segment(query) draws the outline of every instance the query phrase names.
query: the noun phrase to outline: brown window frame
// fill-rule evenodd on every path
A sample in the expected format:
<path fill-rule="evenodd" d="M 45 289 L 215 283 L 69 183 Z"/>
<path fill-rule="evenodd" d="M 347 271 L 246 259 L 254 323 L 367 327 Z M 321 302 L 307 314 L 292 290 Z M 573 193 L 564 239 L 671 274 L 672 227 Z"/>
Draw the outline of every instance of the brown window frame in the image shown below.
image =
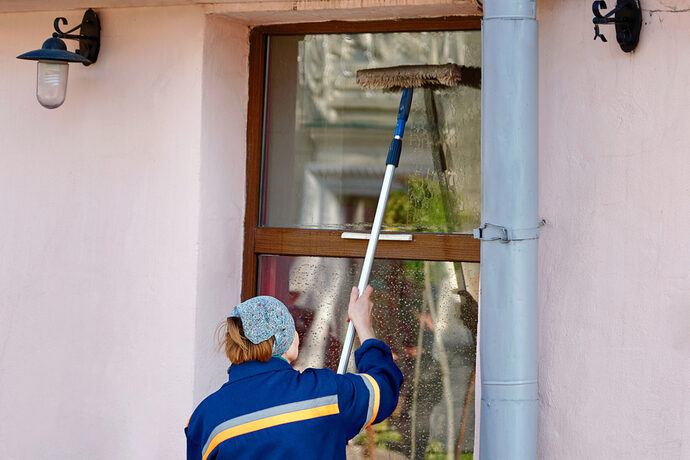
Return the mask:
<path fill-rule="evenodd" d="M 254 27 L 250 33 L 249 74 L 249 87 L 247 127 L 246 193 L 242 279 L 242 300 L 255 296 L 257 287 L 258 256 L 265 254 L 278 255 L 328 257 L 364 257 L 367 240 L 341 240 L 342 231 L 268 227 L 259 226 L 260 209 L 263 131 L 264 90 L 267 37 L 271 35 L 398 32 L 481 30 L 481 17 L 455 16 L 437 18 L 357 22 L 335 21 L 315 23 L 284 24 Z M 469 262 L 480 262 L 480 242 L 471 235 L 458 234 L 421 233 L 414 232 L 412 242 L 380 241 L 376 251 L 376 258 Z"/>

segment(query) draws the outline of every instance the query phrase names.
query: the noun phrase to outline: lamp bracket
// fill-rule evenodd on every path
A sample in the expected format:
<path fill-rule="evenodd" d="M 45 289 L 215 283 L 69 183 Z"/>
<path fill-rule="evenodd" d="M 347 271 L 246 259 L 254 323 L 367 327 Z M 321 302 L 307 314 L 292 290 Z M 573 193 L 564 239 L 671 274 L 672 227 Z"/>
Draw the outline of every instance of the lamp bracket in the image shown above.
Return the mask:
<path fill-rule="evenodd" d="M 55 38 L 77 40 L 79 41 L 79 49 L 75 50 L 76 53 L 84 57 L 93 63 L 96 62 L 100 47 L 100 23 L 96 12 L 89 8 L 85 13 L 80 24 L 66 31 L 62 31 L 60 27 L 60 23 L 65 26 L 69 23 L 65 17 L 57 17 L 54 21 L 54 26 L 55 32 L 51 35 Z M 75 35 L 71 33 L 79 29 L 80 33 Z"/>
<path fill-rule="evenodd" d="M 641 9 L 639 0 L 617 0 L 615 8 L 610 11 L 604 16 L 599 9 L 607 9 L 606 1 L 602 0 L 594 1 L 592 6 L 594 30 L 595 33 L 594 40 L 600 37 L 603 42 L 607 42 L 606 38 L 599 30 L 599 25 L 615 24 L 616 36 L 617 41 L 624 52 L 630 52 L 635 49 L 639 41 L 642 19 Z"/>

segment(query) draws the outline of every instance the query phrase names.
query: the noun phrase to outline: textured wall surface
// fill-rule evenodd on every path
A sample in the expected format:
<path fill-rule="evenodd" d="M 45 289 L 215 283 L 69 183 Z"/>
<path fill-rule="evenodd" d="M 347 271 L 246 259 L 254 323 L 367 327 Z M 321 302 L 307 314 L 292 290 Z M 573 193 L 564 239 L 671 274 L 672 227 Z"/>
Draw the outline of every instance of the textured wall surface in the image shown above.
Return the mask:
<path fill-rule="evenodd" d="M 91 459 L 179 458 L 184 448 L 183 428 L 193 404 L 195 308 L 196 304 L 201 118 L 202 60 L 205 16 L 199 7 L 156 9 L 116 9 L 99 11 L 103 30 L 101 54 L 92 68 L 71 65 L 66 102 L 56 110 L 44 110 L 35 99 L 36 64 L 15 59 L 16 54 L 39 47 L 52 31 L 53 18 L 62 14 L 75 24 L 84 12 L 62 12 L 0 15 L 0 131 L 0 255 L 0 414 L 0 459 Z"/>
<path fill-rule="evenodd" d="M 540 213 L 548 221 L 540 240 L 540 459 L 690 459 L 690 305 L 690 240 L 685 236 L 690 226 L 690 91 L 690 57 L 685 46 L 690 42 L 690 1 L 643 1 L 644 12 L 641 42 L 633 54 L 623 53 L 617 45 L 612 25 L 601 28 L 609 43 L 594 41 L 590 2 L 548 1 L 539 2 L 540 47 Z"/>
<path fill-rule="evenodd" d="M 52 31 L 52 18 L 62 14 L 75 24 L 83 12 L 0 14 L 0 217 L 0 443 L 0 459 L 44 458 L 180 458 L 184 448 L 182 428 L 193 404 L 224 381 L 224 360 L 212 352 L 212 328 L 239 296 L 244 194 L 244 132 L 246 124 L 247 28 L 226 19 L 203 16 L 213 10 L 252 23 L 263 20 L 261 8 L 241 1 L 241 7 L 184 7 L 102 10 L 103 42 L 99 62 L 91 68 L 72 66 L 65 105 L 50 112 L 35 102 L 35 64 L 13 59 L 18 53 L 37 48 Z M 540 240 L 540 459 L 690 459 L 690 267 L 690 165 L 688 123 L 690 76 L 690 1 L 646 0 L 641 44 L 632 56 L 619 51 L 612 28 L 602 28 L 610 42 L 593 41 L 590 2 L 539 1 L 540 41 L 540 213 L 548 221 Z M 324 19 L 363 18 L 353 2 L 338 2 L 344 12 L 330 8 Z M 320 17 L 312 2 L 307 20 Z M 281 21 L 282 13 L 270 11 L 271 21 Z M 396 7 L 403 9 L 415 2 L 395 2 Z"/>
<path fill-rule="evenodd" d="M 240 301 L 242 265 L 245 183 L 249 32 L 248 27 L 211 14 L 207 19 L 204 50 L 203 79 L 202 142 L 200 184 L 199 252 L 195 359 L 195 381 L 194 402 L 198 402 L 227 381 L 227 357 L 218 351 L 214 331 L 219 322 L 225 319 L 235 305 Z"/>

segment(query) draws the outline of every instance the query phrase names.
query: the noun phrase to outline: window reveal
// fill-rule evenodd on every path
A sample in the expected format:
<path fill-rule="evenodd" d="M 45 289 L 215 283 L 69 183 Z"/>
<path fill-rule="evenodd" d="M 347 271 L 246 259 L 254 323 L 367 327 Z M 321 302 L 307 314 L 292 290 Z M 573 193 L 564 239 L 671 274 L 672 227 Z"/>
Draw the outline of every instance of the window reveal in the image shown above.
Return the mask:
<path fill-rule="evenodd" d="M 371 225 L 399 96 L 361 91 L 353 82 L 357 68 L 391 65 L 453 62 L 480 67 L 479 20 L 460 19 L 452 21 L 416 21 L 405 24 L 389 23 L 273 26 L 254 30 L 250 59 L 250 101 L 248 117 L 247 207 L 243 277 L 243 299 L 258 294 L 274 295 L 287 303 L 295 317 L 303 341 L 299 366 L 335 366 L 346 326 L 344 309 L 367 242 L 340 239 L 343 231 L 366 231 Z M 447 172 L 441 173 L 432 163 L 430 123 L 421 97 L 416 98 L 408 126 L 400 171 L 387 208 L 384 231 L 412 233 L 412 242 L 380 241 L 375 264 L 370 283 L 377 289 L 377 333 L 393 347 L 407 381 L 397 413 L 386 423 L 368 428 L 347 455 L 363 450 L 381 449 L 416 459 L 437 454 L 450 458 L 457 452 L 470 457 L 473 446 L 473 395 L 471 386 L 476 349 L 479 243 L 466 233 L 479 224 L 479 90 L 461 88 L 437 94 L 440 133 L 449 157 Z M 442 207 L 448 198 L 456 217 L 451 228 Z M 421 30 L 417 32 L 368 33 L 395 27 Z M 440 32 L 443 28 L 471 30 Z"/>

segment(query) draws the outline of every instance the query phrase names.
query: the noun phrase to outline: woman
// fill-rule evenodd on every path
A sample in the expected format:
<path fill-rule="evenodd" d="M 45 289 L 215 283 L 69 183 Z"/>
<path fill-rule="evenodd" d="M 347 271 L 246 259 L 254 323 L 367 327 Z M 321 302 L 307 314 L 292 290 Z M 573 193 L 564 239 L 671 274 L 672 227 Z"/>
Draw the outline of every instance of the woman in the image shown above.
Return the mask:
<path fill-rule="evenodd" d="M 356 287 L 352 289 L 348 308 L 349 320 L 353 322 L 361 344 L 355 353 L 355 363 L 359 373 L 339 375 L 328 369 L 308 369 L 300 373 L 289 365 L 297 358 L 299 342 L 293 319 L 284 305 L 276 299 L 268 296 L 255 297 L 236 306 L 228 319 L 224 342 L 226 354 L 231 362 L 228 382 L 200 403 L 190 418 L 186 428 L 188 460 L 293 458 L 308 459 L 345 459 L 345 447 L 347 442 L 372 423 L 378 423 L 390 415 L 396 407 L 403 376 L 393 360 L 390 347 L 375 338 L 371 322 L 372 303 L 370 299 L 372 288 L 368 286 L 360 298 Z"/>

